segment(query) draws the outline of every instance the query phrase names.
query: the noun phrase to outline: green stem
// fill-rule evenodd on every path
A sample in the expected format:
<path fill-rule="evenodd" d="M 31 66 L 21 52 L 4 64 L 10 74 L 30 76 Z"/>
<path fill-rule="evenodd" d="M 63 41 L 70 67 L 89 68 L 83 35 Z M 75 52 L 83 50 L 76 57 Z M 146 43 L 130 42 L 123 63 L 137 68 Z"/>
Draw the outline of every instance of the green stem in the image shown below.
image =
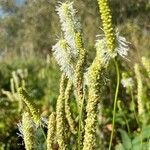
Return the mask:
<path fill-rule="evenodd" d="M 131 100 L 134 106 L 133 110 L 136 121 L 140 128 L 140 124 L 136 114 L 135 107 L 134 97 L 133 94 L 132 89 L 130 89 L 131 96 Z"/>
<path fill-rule="evenodd" d="M 45 133 L 44 130 L 40 124 L 40 128 L 44 137 L 45 141 L 46 141 L 47 138 Z"/>
<path fill-rule="evenodd" d="M 130 89 L 131 95 L 131 99 L 134 106 L 134 110 L 133 108 L 135 118 L 137 123 L 141 130 L 141 128 L 142 128 L 139 122 L 138 118 L 136 114 L 135 105 L 133 93 L 132 89 Z M 141 143 L 141 148 L 143 144 L 142 138 L 142 134 L 140 137 Z"/>
<path fill-rule="evenodd" d="M 131 134 L 129 124 L 125 114 L 123 114 L 123 117 L 126 123 L 127 129 L 129 134 Z"/>
<path fill-rule="evenodd" d="M 112 143 L 114 132 L 115 123 L 116 113 L 117 100 L 118 96 L 119 88 L 120 80 L 120 76 L 118 64 L 116 60 L 114 60 L 116 70 L 117 76 L 117 84 L 115 94 L 114 103 L 113 114 L 112 129 L 110 140 L 109 146 L 109 150 L 111 150 Z"/>

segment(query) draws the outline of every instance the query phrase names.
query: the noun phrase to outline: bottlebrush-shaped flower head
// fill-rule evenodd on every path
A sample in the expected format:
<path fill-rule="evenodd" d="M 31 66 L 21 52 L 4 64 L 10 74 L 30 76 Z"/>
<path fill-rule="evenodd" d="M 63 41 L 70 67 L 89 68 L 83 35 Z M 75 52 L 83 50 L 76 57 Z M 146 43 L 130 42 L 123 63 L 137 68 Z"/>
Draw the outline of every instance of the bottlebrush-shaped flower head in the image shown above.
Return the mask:
<path fill-rule="evenodd" d="M 145 107 L 143 99 L 143 95 L 144 91 L 143 86 L 142 77 L 140 71 L 140 67 L 137 63 L 134 65 L 134 69 L 137 82 L 137 96 L 138 110 L 139 115 L 144 115 L 145 111 L 144 107 L 145 109 Z"/>
<path fill-rule="evenodd" d="M 116 39 L 114 29 L 112 23 L 112 17 L 110 8 L 108 2 L 108 0 L 98 0 L 99 7 L 102 21 L 104 31 L 106 38 L 107 48 L 111 54 L 112 53 L 115 51 L 116 43 Z"/>
<path fill-rule="evenodd" d="M 31 114 L 32 114 L 32 117 L 34 121 L 37 125 L 40 123 L 40 116 L 36 107 L 32 100 L 28 94 L 23 88 L 19 88 L 18 91 L 19 96 L 21 101 L 23 101 L 29 109 Z"/>
<path fill-rule="evenodd" d="M 23 138 L 26 150 L 31 150 L 35 149 L 35 143 L 36 145 L 35 138 L 35 125 L 31 118 L 29 113 L 28 112 L 24 112 L 22 116 L 22 123 L 19 123 L 18 126 L 20 133 L 19 135 L 23 137 L 21 138 Z"/>
<path fill-rule="evenodd" d="M 52 48 L 53 54 L 57 62 L 60 66 L 61 71 L 62 71 L 70 78 L 72 78 L 74 74 L 73 64 L 70 62 L 73 62 L 73 58 L 72 56 L 71 49 L 68 45 L 65 39 L 62 39 L 58 41 Z"/>
<path fill-rule="evenodd" d="M 132 78 L 130 76 L 129 78 L 127 74 L 123 72 L 122 74 L 122 78 L 121 82 L 123 86 L 124 87 L 131 90 L 133 88 L 134 84 L 134 82 Z"/>
<path fill-rule="evenodd" d="M 115 48 L 113 52 L 110 52 L 107 45 L 107 39 L 104 34 L 101 35 L 97 35 L 97 37 L 102 37 L 102 39 L 101 39 L 103 43 L 103 48 L 105 45 L 105 54 L 107 50 L 107 59 L 108 57 L 110 58 L 114 58 L 118 55 L 122 57 L 123 58 L 127 59 L 129 48 L 129 44 L 130 44 L 126 39 L 125 37 L 121 36 L 120 35 L 120 34 L 117 30 L 115 34 L 116 40 Z"/>
<path fill-rule="evenodd" d="M 60 1 L 59 6 L 56 7 L 56 10 L 59 16 L 61 24 L 62 30 L 64 32 L 64 36 L 67 42 L 71 48 L 72 52 L 74 55 L 74 57 L 77 57 L 78 53 L 77 54 L 77 49 L 75 39 L 76 33 L 81 31 L 81 26 L 77 18 L 76 17 L 76 12 L 77 12 L 73 7 L 73 2 L 69 2 L 61 3 Z"/>
<path fill-rule="evenodd" d="M 147 57 L 142 57 L 142 63 L 148 74 L 148 75 L 150 79 L 150 59 L 146 58 Z"/>
<path fill-rule="evenodd" d="M 127 56 L 128 52 L 128 43 L 125 38 L 119 35 L 119 32 L 115 32 L 115 28 L 113 26 L 112 22 L 112 18 L 111 11 L 109 5 L 108 0 L 98 0 L 99 7 L 102 21 L 104 34 L 105 34 L 105 40 L 107 48 L 108 51 L 110 56 L 112 57 L 116 57 L 117 55 L 118 54 L 123 57 L 123 58 Z"/>
<path fill-rule="evenodd" d="M 53 146 L 55 141 L 55 137 L 56 125 L 56 115 L 54 112 L 49 116 L 48 125 L 47 140 L 47 150 L 53 150 Z"/>

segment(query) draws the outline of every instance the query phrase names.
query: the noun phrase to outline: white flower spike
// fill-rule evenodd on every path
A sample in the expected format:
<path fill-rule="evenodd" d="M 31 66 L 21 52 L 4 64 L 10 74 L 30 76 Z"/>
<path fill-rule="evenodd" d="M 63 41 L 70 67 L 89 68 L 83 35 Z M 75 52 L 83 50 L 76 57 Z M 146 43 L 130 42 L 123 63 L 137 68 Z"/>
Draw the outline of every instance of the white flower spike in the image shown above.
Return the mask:
<path fill-rule="evenodd" d="M 74 58 L 76 58 L 78 54 L 77 51 L 77 49 L 75 41 L 75 37 L 76 33 L 81 31 L 81 26 L 78 20 L 75 16 L 77 11 L 73 8 L 73 2 L 69 2 L 61 3 L 60 1 L 59 6 L 56 7 L 56 10 L 59 16 L 61 24 L 62 30 L 64 32 L 64 36 L 68 44 L 71 48 L 71 51 Z"/>
<path fill-rule="evenodd" d="M 61 71 L 62 71 L 69 77 L 67 78 L 72 78 L 74 76 L 74 72 L 73 65 L 70 63 L 72 58 L 71 54 L 71 50 L 66 41 L 67 40 L 62 39 L 58 41 L 52 48 L 53 54 L 57 62 L 60 66 Z"/>
<path fill-rule="evenodd" d="M 127 41 L 125 37 L 119 35 L 119 33 L 117 29 L 115 34 L 116 38 L 116 47 L 113 53 L 109 53 L 109 51 L 107 50 L 104 51 L 108 51 L 107 54 L 107 58 L 110 57 L 108 58 L 113 58 L 117 56 L 118 55 L 119 55 L 125 59 L 129 60 L 127 59 L 129 48 L 129 46 L 127 46 L 131 43 L 127 42 Z M 105 45 L 105 49 L 107 49 L 106 42 L 106 38 L 104 34 L 97 35 L 98 39 L 99 37 L 102 38 L 104 44 L 102 45 Z M 103 30 L 101 27 L 100 29 L 103 31 Z"/>

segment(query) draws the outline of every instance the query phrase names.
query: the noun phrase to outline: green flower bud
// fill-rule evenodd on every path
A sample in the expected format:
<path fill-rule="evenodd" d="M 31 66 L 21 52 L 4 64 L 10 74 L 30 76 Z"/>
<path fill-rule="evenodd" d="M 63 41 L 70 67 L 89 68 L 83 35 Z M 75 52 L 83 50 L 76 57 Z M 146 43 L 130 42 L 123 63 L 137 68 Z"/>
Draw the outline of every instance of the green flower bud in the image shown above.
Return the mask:
<path fill-rule="evenodd" d="M 142 61 L 143 65 L 145 68 L 148 74 L 149 78 L 150 78 L 150 60 L 148 58 L 144 57 L 142 57 Z"/>
<path fill-rule="evenodd" d="M 35 105 L 32 100 L 28 94 L 23 88 L 19 88 L 18 91 L 19 96 L 22 101 L 26 104 L 29 109 L 31 114 L 32 114 L 32 117 L 35 123 L 38 124 L 40 123 L 40 117 L 37 109 Z"/>
<path fill-rule="evenodd" d="M 52 113 L 49 117 L 48 125 L 47 140 L 47 150 L 53 150 L 54 143 L 55 141 L 55 137 L 56 123 L 56 117 L 55 113 Z"/>
<path fill-rule="evenodd" d="M 85 128 L 85 132 L 83 146 L 83 150 L 95 150 L 96 134 L 96 127 L 97 115 L 97 111 L 98 103 L 100 103 L 101 97 L 100 97 L 102 86 L 104 85 L 103 81 L 104 75 L 105 70 L 107 66 L 106 67 L 105 50 L 105 46 L 103 42 L 103 40 L 99 40 L 98 42 L 97 40 L 96 47 L 97 53 L 95 58 L 92 64 L 89 69 L 88 74 L 89 81 L 88 82 L 88 89 L 89 89 L 87 105 L 86 109 L 87 115 Z"/>
<path fill-rule="evenodd" d="M 64 110 L 65 106 L 64 94 L 65 92 L 65 86 L 66 78 L 64 74 L 62 74 L 60 84 L 60 94 L 57 100 L 56 109 L 56 134 L 57 140 L 59 147 L 60 150 L 66 150 L 67 147 L 65 139 L 65 114 Z"/>
<path fill-rule="evenodd" d="M 75 121 L 73 120 L 70 108 L 69 104 L 69 100 L 72 88 L 73 83 L 71 82 L 73 81 L 69 80 L 65 91 L 65 110 L 66 118 L 68 122 L 70 129 L 73 134 L 76 134 L 77 133 L 75 127 Z"/>
<path fill-rule="evenodd" d="M 99 7 L 102 21 L 103 25 L 103 29 L 106 37 L 107 48 L 109 52 L 109 53 L 113 53 L 115 51 L 116 43 L 116 38 L 114 30 L 112 23 L 112 19 L 111 12 L 108 2 L 108 0 L 98 0 Z"/>
<path fill-rule="evenodd" d="M 138 110 L 139 117 L 140 115 L 142 118 L 142 120 L 140 121 L 145 122 L 144 115 L 145 117 L 145 107 L 144 103 L 143 94 L 144 93 L 143 88 L 142 77 L 140 72 L 140 68 L 138 64 L 135 64 L 134 66 L 135 76 L 136 74 L 137 86 L 137 96 Z"/>
<path fill-rule="evenodd" d="M 28 150 L 35 150 L 35 133 L 32 120 L 30 117 L 30 114 L 28 112 L 24 112 L 22 116 L 22 125 L 20 131 L 22 132 L 23 138 L 25 145 L 25 149 Z"/>

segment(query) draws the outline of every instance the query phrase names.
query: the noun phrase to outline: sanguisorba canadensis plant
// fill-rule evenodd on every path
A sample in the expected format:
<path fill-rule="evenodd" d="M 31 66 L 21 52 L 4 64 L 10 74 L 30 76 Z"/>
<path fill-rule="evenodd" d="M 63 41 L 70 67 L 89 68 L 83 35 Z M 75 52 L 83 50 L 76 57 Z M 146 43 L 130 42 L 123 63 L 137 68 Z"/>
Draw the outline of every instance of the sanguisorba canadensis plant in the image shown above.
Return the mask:
<path fill-rule="evenodd" d="M 83 150 L 90 150 L 95 149 L 96 137 L 96 128 L 97 112 L 97 108 L 98 104 L 101 100 L 101 91 L 104 84 L 104 82 L 103 82 L 105 77 L 104 74 L 108 63 L 105 57 L 106 52 L 107 54 L 106 47 L 106 46 L 103 40 L 97 40 L 96 45 L 96 56 L 92 64 L 89 69 L 87 74 L 88 76 L 88 86 L 89 90 L 87 104 L 86 109 L 87 115 L 85 129 L 84 141 L 83 146 L 84 144 Z"/>
<path fill-rule="evenodd" d="M 145 123 L 146 122 L 145 113 L 145 107 L 144 96 L 143 98 L 144 94 L 144 90 L 143 85 L 142 76 L 140 72 L 140 66 L 137 64 L 135 64 L 134 68 L 137 81 L 137 96 L 138 110 L 138 115 L 140 116 L 141 120 L 140 119 L 141 123 Z"/>
<path fill-rule="evenodd" d="M 150 78 L 150 60 L 148 58 L 144 57 L 142 57 L 142 61 L 143 65 L 145 68 L 148 74 L 149 78 Z"/>
<path fill-rule="evenodd" d="M 76 16 L 77 11 L 74 8 L 72 2 L 59 3 L 59 5 L 55 8 L 59 16 L 61 25 L 61 29 L 63 33 L 59 40 L 52 48 L 53 54 L 56 60 L 59 65 L 62 72 L 60 83 L 60 88 L 56 106 L 56 112 L 54 112 L 50 115 L 48 123 L 47 142 L 47 149 L 53 149 L 56 144 L 59 150 L 67 150 L 72 148 L 70 143 L 75 143 L 75 149 L 82 150 L 96 150 L 96 126 L 97 118 L 98 104 L 102 104 L 102 96 L 101 96 L 103 88 L 105 85 L 105 74 L 107 71 L 107 67 L 112 59 L 114 60 L 116 68 L 117 76 L 117 84 L 114 101 L 113 119 L 112 123 L 113 127 L 110 140 L 109 149 L 111 149 L 113 135 L 115 122 L 115 116 L 117 100 L 118 95 L 120 78 L 119 73 L 119 69 L 116 58 L 118 54 L 121 56 L 126 58 L 128 50 L 128 43 L 124 37 L 120 36 L 113 26 L 112 21 L 112 17 L 109 5 L 107 0 L 98 0 L 99 7 L 103 26 L 104 35 L 97 39 L 95 46 L 96 51 L 96 55 L 91 65 L 87 68 L 86 58 L 87 52 L 84 47 L 84 44 L 82 38 L 82 32 L 80 23 Z M 25 103 L 31 115 L 33 120 L 37 125 L 41 123 L 41 119 L 37 109 L 25 90 L 23 88 L 19 88 L 18 92 L 21 100 Z M 71 94 L 75 97 L 77 104 L 78 115 L 75 121 L 72 115 L 70 104 Z"/>
<path fill-rule="evenodd" d="M 40 123 L 40 115 L 39 114 L 36 106 L 33 102 L 31 98 L 28 94 L 25 89 L 21 88 L 19 88 L 18 91 L 19 96 L 21 101 L 23 101 L 25 103 L 29 110 L 32 115 L 32 117 L 34 121 L 37 125 Z"/>
<path fill-rule="evenodd" d="M 63 39 L 58 41 L 58 43 L 54 46 L 53 47 L 54 55 L 63 72 L 64 72 L 73 83 L 75 87 L 75 95 L 77 100 L 79 113 L 79 123 L 78 138 L 78 142 L 82 141 L 82 135 L 81 135 L 83 128 L 82 110 L 84 108 L 82 108 L 84 101 L 84 90 L 83 81 L 86 60 L 86 50 L 84 49 L 81 34 L 81 26 L 76 16 L 76 11 L 73 7 L 73 3 L 67 2 L 65 3 L 60 3 L 60 4 L 56 9 L 60 18 L 61 26 L 62 32 L 63 30 L 64 35 Z"/>
<path fill-rule="evenodd" d="M 62 74 L 60 82 L 60 92 L 59 96 L 57 100 L 56 109 L 56 136 L 59 147 L 59 149 L 63 150 L 67 149 L 67 146 L 65 134 L 65 127 L 66 129 L 65 122 L 65 98 L 64 100 L 65 91 L 66 79 L 67 81 L 65 74 Z"/>
<path fill-rule="evenodd" d="M 56 132 L 56 115 L 54 112 L 50 114 L 52 115 L 49 116 L 48 124 L 47 139 L 47 150 L 53 150 L 55 142 L 55 140 L 56 134 L 55 136 Z"/>
<path fill-rule="evenodd" d="M 37 145 L 35 138 L 35 126 L 33 121 L 28 112 L 24 112 L 22 116 L 22 122 L 18 125 L 19 127 L 20 133 L 23 138 L 24 142 L 24 143 L 26 150 L 32 150 L 36 148 L 36 143 Z"/>

